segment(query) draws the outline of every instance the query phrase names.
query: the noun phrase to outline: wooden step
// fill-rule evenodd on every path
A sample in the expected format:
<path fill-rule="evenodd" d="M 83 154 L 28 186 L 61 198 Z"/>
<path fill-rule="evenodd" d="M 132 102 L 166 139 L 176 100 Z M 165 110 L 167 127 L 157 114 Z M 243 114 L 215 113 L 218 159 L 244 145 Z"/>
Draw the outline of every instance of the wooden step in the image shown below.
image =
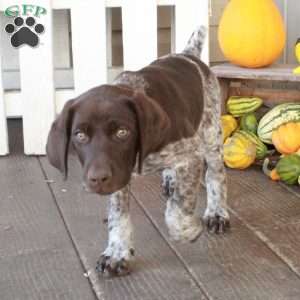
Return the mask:
<path fill-rule="evenodd" d="M 293 70 L 297 65 L 274 64 L 274 65 L 268 67 L 255 69 L 249 68 L 244 68 L 232 64 L 226 63 L 224 64 L 218 65 L 211 68 L 218 78 L 235 79 L 261 80 L 285 81 L 296 82 L 300 82 L 300 76 L 294 75 Z"/>

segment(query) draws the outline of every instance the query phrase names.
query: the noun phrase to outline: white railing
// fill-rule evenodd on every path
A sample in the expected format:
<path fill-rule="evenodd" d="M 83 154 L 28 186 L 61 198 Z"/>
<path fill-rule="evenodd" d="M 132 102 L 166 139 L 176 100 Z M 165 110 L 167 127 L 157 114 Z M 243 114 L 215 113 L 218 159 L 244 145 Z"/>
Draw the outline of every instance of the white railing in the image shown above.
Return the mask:
<path fill-rule="evenodd" d="M 135 70 L 144 66 L 156 58 L 157 54 L 157 6 L 166 5 L 174 6 L 174 12 L 172 20 L 172 51 L 180 52 L 194 29 L 201 24 L 208 26 L 208 0 L 51 0 L 31 0 L 30 4 L 45 7 L 49 12 L 40 19 L 46 29 L 44 34 L 40 36 L 41 42 L 37 49 L 25 46 L 19 49 L 21 87 L 20 91 L 9 92 L 3 91 L 2 78 L 0 71 L 0 155 L 9 154 L 6 121 L 8 115 L 20 115 L 23 119 L 24 143 L 24 153 L 30 155 L 36 155 L 45 154 L 45 146 L 48 131 L 56 113 L 60 111 L 63 105 L 67 100 L 92 87 L 107 82 L 107 56 L 112 55 L 109 43 L 111 21 L 106 9 L 108 7 L 122 7 L 122 19 L 124 62 L 124 70 Z M 70 9 L 71 18 L 74 84 L 74 89 L 55 90 L 54 85 L 53 47 L 52 28 L 52 9 Z M 0 0 L 0 11 L 4 11 L 8 6 L 25 3 L 19 0 Z M 208 63 L 208 41 L 206 43 L 202 59 Z M 2 70 L 1 58 L 0 54 L 0 70 Z M 1 28 L 0 34 L 4 34 Z"/>

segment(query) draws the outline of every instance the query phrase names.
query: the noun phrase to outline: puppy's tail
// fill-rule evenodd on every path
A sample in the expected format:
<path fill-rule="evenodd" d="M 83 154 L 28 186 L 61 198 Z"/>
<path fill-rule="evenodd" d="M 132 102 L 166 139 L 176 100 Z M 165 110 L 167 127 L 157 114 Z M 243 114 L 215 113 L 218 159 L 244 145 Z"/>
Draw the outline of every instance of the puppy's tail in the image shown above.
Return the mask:
<path fill-rule="evenodd" d="M 188 42 L 184 50 L 183 49 L 183 54 L 187 54 L 196 56 L 196 57 L 200 58 L 203 47 L 203 43 L 204 44 L 207 32 L 207 28 L 204 26 L 200 26 L 195 30 L 188 41 Z"/>

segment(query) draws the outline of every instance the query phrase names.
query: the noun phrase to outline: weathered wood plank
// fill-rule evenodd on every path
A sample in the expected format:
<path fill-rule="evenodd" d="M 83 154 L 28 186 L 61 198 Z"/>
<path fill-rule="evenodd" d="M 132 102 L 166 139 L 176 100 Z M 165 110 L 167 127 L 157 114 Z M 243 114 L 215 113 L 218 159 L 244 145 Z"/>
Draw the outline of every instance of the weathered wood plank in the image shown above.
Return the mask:
<path fill-rule="evenodd" d="M 299 198 L 300 198 L 300 190 L 299 186 L 290 186 L 285 184 L 281 182 L 278 183 L 285 189 L 289 191 L 295 195 Z"/>
<path fill-rule="evenodd" d="M 228 180 L 230 195 L 230 205 L 243 219 L 246 222 L 257 228 L 281 226 L 290 223 L 294 223 L 300 221 L 300 205 L 299 198 L 288 191 L 279 184 L 267 178 L 259 168 L 253 167 L 246 170 L 245 172 L 236 170 L 229 170 L 229 175 Z"/>
<path fill-rule="evenodd" d="M 48 165 L 46 158 L 42 158 L 41 161 L 49 179 L 56 181 L 51 186 L 59 205 L 86 269 L 89 270 L 95 291 L 101 291 L 97 294 L 107 300 L 111 299 L 113 300 L 168 299 L 207 299 L 196 285 L 177 257 L 154 228 L 142 211 L 135 203 L 134 198 L 131 204 L 131 208 L 135 232 L 135 236 L 137 260 L 134 266 L 134 272 L 129 276 L 119 278 L 107 279 L 99 277 L 95 273 L 94 269 L 97 259 L 106 246 L 107 239 L 106 226 L 102 221 L 106 216 L 106 198 L 85 193 L 82 189 L 81 184 L 81 171 L 78 165 L 73 158 L 71 160 L 69 181 L 63 182 L 59 173 Z"/>
<path fill-rule="evenodd" d="M 226 101 L 228 100 L 229 94 L 230 81 L 227 79 L 219 78 L 220 89 L 221 95 L 221 110 L 222 114 L 226 114 Z"/>
<path fill-rule="evenodd" d="M 286 102 L 300 102 L 300 91 L 298 90 L 284 89 L 268 89 L 256 87 L 251 88 L 247 87 L 233 87 L 229 88 L 229 95 L 239 95 L 251 97 L 253 96 L 262 98 L 264 101 L 264 105 L 269 106 L 273 106 Z"/>
<path fill-rule="evenodd" d="M 22 137 L 18 134 L 22 129 L 18 126 L 17 130 L 10 130 L 11 141 L 10 146 L 13 153 L 9 156 L 0 158 L 0 168 L 3 172 L 0 178 L 0 188 L 1 192 L 0 201 L 0 282 L 1 300 L 23 299 L 21 300 L 54 299 L 96 299 L 88 280 L 84 275 L 84 270 L 78 257 L 50 192 L 44 179 L 38 160 L 31 157 L 25 157 L 23 153 Z M 9 121 L 10 126 L 16 121 Z"/>
<path fill-rule="evenodd" d="M 300 187 L 291 188 L 270 180 L 258 169 L 252 168 L 244 172 L 238 172 L 230 171 L 229 182 L 229 189 L 234 190 L 234 186 L 239 186 L 239 195 L 236 191 L 231 193 L 231 206 L 234 210 L 248 226 L 254 229 L 258 235 L 268 243 L 269 247 L 273 249 L 298 275 L 300 277 L 300 256 L 294 253 L 299 253 L 300 237 L 299 239 L 300 223 Z"/>
<path fill-rule="evenodd" d="M 269 67 L 264 68 L 252 69 L 244 68 L 230 64 L 226 63 L 212 67 L 213 72 L 215 73 L 217 77 L 222 78 L 240 79 L 263 80 L 283 81 L 300 82 L 300 76 L 294 75 L 293 70 L 297 65 L 273 65 Z"/>
<path fill-rule="evenodd" d="M 43 7 L 47 9 L 47 13 L 37 20 L 44 25 L 45 32 L 39 36 L 40 44 L 34 48 L 28 46 L 19 48 L 20 58 L 21 95 L 23 99 L 22 108 L 24 139 L 24 149 L 25 153 L 30 155 L 45 154 L 45 149 L 47 137 L 47 133 L 55 116 L 54 82 L 53 69 L 53 47 L 52 24 L 52 13 L 51 0 L 43 1 Z M 30 5 L 40 5 L 40 0 L 31 0 Z"/>
<path fill-rule="evenodd" d="M 232 232 L 224 236 L 216 236 L 205 233 L 195 243 L 188 245 L 176 244 L 169 240 L 180 256 L 196 276 L 212 299 L 244 299 L 298 299 L 300 296 L 300 291 L 299 287 L 300 281 L 299 277 L 284 263 L 260 240 L 232 214 Z M 156 177 L 152 177 L 147 180 L 143 179 L 138 179 L 133 189 L 133 193 L 157 226 L 164 236 L 168 239 L 167 231 L 163 219 L 164 199 L 159 197 L 160 190 L 159 186 L 160 180 Z M 236 195 L 240 195 L 242 191 L 236 184 L 234 187 L 230 185 L 230 189 L 236 189 Z M 201 190 L 201 199 L 205 199 L 205 191 Z M 253 211 L 252 217 L 255 221 L 255 214 Z M 230 203 L 232 197 L 230 191 Z M 205 205 L 202 200 L 201 206 Z"/>

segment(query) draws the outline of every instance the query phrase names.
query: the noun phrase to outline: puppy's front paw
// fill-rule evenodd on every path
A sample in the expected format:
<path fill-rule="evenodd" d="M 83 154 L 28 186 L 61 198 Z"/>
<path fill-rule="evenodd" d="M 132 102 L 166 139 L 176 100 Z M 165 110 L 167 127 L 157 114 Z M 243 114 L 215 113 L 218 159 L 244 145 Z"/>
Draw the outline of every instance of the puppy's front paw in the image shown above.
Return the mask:
<path fill-rule="evenodd" d="M 113 276 L 123 276 L 128 275 L 131 271 L 131 262 L 133 261 L 134 251 L 135 250 L 131 249 L 127 251 L 123 251 L 122 256 L 118 251 L 114 253 L 110 249 L 106 249 L 100 258 L 97 263 L 96 270 L 99 274 L 110 277 Z"/>
<path fill-rule="evenodd" d="M 204 223 L 206 224 L 207 230 L 211 233 L 219 234 L 223 234 L 224 233 L 230 229 L 230 224 L 229 217 L 223 217 L 216 214 L 212 216 L 204 216 Z"/>
<path fill-rule="evenodd" d="M 103 255 L 97 262 L 96 271 L 99 273 L 109 277 L 114 276 L 124 276 L 130 273 L 130 262 L 123 258 L 121 260 L 117 261 L 112 258 L 112 257 Z"/>

